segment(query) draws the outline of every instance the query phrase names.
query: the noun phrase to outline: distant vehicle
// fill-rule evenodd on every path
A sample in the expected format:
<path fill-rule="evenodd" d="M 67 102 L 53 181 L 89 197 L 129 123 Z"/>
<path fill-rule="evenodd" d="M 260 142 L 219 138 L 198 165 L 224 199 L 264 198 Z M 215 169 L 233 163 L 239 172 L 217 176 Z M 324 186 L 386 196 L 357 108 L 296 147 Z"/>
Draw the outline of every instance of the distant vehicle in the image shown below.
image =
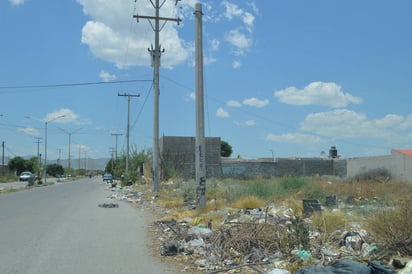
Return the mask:
<path fill-rule="evenodd" d="M 19 181 L 29 181 L 32 177 L 34 180 L 35 176 L 33 173 L 32 173 L 28 171 L 24 171 L 26 172 L 22 172 L 19 177 Z"/>
<path fill-rule="evenodd" d="M 113 181 L 113 177 L 111 173 L 105 173 L 103 176 L 103 181 L 105 181 L 109 182 Z"/>

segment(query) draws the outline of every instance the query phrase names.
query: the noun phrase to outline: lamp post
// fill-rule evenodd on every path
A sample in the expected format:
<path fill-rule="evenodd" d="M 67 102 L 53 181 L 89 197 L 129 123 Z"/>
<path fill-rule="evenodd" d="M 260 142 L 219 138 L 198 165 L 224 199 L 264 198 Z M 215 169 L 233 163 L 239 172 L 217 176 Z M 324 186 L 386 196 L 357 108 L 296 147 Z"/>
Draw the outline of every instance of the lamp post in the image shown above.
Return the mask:
<path fill-rule="evenodd" d="M 46 120 L 45 123 L 45 150 L 44 155 L 45 159 L 44 166 L 43 174 L 44 180 L 44 184 L 46 184 L 47 180 L 47 131 L 48 123 L 64 117 L 65 117 L 65 115 L 61 115 L 49 120 Z"/>
<path fill-rule="evenodd" d="M 68 134 L 69 138 L 68 149 L 68 176 L 72 175 L 71 174 L 71 135 L 81 130 L 83 128 L 79 128 L 73 131 L 67 131 L 61 128 L 58 128 L 61 130 L 67 134 Z"/>

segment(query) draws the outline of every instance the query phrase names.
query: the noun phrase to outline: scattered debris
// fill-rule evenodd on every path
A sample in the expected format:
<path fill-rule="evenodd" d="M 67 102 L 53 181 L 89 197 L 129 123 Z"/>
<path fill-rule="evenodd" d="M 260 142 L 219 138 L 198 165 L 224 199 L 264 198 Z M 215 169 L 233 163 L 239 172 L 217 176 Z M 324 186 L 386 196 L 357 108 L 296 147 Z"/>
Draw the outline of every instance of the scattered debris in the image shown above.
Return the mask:
<path fill-rule="evenodd" d="M 115 203 L 105 203 L 97 205 L 100 207 L 107 208 L 118 208 L 119 206 L 119 204 Z"/>
<path fill-rule="evenodd" d="M 385 246 L 380 245 L 371 241 L 371 237 L 367 231 L 362 229 L 362 223 L 347 223 L 345 227 L 347 231 L 338 230 L 326 233 L 320 229 L 315 229 L 310 218 L 306 216 L 301 217 L 290 208 L 278 207 L 271 205 L 265 208 L 231 209 L 221 209 L 220 213 L 224 216 L 220 224 L 214 219 L 209 216 L 155 221 L 154 226 L 157 239 L 161 242 L 159 250 L 161 256 L 167 256 L 185 263 L 185 272 L 191 269 L 207 273 L 254 273 L 287 274 L 293 273 L 302 274 L 329 273 L 390 274 L 397 273 L 412 274 L 412 261 L 408 262 L 395 260 L 387 264 L 389 258 L 396 254 L 389 253 Z M 158 196 L 144 198 L 145 193 L 137 192 L 127 186 L 110 188 L 113 193 L 108 198 L 133 203 L 141 207 L 149 206 L 153 209 L 159 210 L 163 216 L 169 214 L 171 209 L 161 208 L 156 203 Z M 316 212 L 323 215 L 323 209 L 319 200 L 303 200 L 303 208 L 309 216 Z M 327 206 L 339 211 L 341 204 L 334 195 L 326 199 Z M 403 243 L 400 249 L 402 255 L 406 254 L 410 256 L 412 248 L 412 243 Z M 355 203 L 359 198 L 349 199 L 350 204 Z M 192 204 L 186 204 L 186 209 L 192 208 Z M 393 269 L 401 269 L 398 273 Z"/>

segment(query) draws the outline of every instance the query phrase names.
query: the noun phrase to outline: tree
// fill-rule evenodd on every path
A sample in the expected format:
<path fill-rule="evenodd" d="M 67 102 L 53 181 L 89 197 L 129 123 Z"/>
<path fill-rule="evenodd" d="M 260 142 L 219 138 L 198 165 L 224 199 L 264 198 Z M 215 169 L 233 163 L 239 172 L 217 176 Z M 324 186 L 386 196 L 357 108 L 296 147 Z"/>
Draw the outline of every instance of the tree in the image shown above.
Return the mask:
<path fill-rule="evenodd" d="M 32 159 L 27 160 L 21 157 L 17 156 L 9 160 L 8 165 L 9 170 L 14 171 L 17 175 L 24 171 L 36 172 L 35 171 L 36 166 L 37 168 L 37 159 L 36 157 L 30 158 Z"/>
<path fill-rule="evenodd" d="M 49 164 L 51 165 L 47 165 L 46 170 L 47 174 L 49 174 L 51 176 L 57 177 L 59 175 L 63 175 L 64 173 L 64 168 L 59 164 Z"/>
<path fill-rule="evenodd" d="M 221 156 L 224 157 L 230 157 L 232 153 L 233 152 L 232 147 L 228 142 L 221 140 Z"/>

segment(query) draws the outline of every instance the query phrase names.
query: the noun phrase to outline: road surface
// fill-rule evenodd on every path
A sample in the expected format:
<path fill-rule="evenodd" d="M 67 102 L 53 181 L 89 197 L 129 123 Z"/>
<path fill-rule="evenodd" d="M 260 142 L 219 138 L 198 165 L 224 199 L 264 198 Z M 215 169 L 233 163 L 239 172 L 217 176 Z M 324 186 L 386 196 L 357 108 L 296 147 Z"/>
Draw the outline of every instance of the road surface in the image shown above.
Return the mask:
<path fill-rule="evenodd" d="M 111 194 L 101 182 L 101 177 L 94 177 L 71 182 L 29 189 L 16 192 L 0 194 L 0 274 L 15 274 L 19 273 L 28 274 L 67 274 L 142 273 L 179 273 L 180 271 L 165 265 L 151 251 L 147 230 L 150 220 L 150 214 L 133 208 L 129 203 L 113 201 L 106 198 Z M 97 206 L 104 203 L 119 203 L 119 208 L 103 208 Z"/>

